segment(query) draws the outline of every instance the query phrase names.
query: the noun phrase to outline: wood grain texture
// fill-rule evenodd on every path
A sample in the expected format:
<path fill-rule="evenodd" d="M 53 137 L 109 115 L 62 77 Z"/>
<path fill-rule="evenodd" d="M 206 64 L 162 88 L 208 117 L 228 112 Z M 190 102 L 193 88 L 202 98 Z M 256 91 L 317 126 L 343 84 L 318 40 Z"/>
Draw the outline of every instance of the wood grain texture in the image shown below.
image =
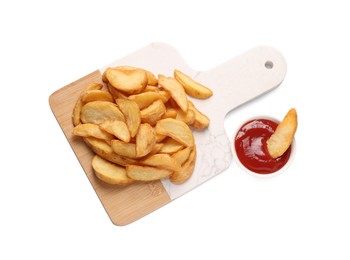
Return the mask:
<path fill-rule="evenodd" d="M 171 201 L 161 182 L 157 181 L 148 183 L 137 183 L 124 187 L 110 185 L 102 182 L 96 177 L 91 166 L 91 161 L 94 154 L 86 145 L 81 138 L 72 135 L 72 131 L 74 127 L 72 123 L 72 112 L 75 104 L 82 91 L 91 83 L 103 83 L 101 79 L 101 73 L 97 70 L 82 78 L 60 89 L 52 94 L 49 99 L 50 106 L 59 124 L 85 172 L 91 184 L 104 207 L 113 224 L 122 226 L 130 223 L 140 218 L 161 207 Z"/>

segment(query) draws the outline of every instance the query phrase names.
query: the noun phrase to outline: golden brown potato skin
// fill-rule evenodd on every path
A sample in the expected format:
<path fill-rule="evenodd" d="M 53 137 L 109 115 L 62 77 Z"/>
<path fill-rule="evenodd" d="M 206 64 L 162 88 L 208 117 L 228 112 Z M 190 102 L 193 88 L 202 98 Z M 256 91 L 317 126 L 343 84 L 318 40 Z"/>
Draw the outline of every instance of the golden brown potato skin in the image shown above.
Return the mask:
<path fill-rule="evenodd" d="M 267 148 L 270 155 L 274 158 L 275 158 L 279 157 L 285 153 L 292 143 L 295 134 L 297 129 L 298 123 L 297 113 L 295 109 L 293 108 L 288 111 L 288 112 L 281 123 L 278 125 L 275 131 L 267 141 Z"/>
<path fill-rule="evenodd" d="M 195 167 L 196 155 L 196 148 L 194 147 L 191 152 L 186 162 L 184 163 L 179 171 L 174 171 L 174 172 L 169 178 L 171 182 L 177 184 L 181 184 L 188 180 L 191 176 L 193 172 Z"/>
<path fill-rule="evenodd" d="M 174 71 L 174 76 L 177 81 L 183 86 L 186 93 L 187 94 L 193 97 L 200 99 L 206 99 L 213 95 L 213 93 L 210 89 L 199 83 L 195 81 L 190 77 L 182 72 L 176 69 Z"/>
<path fill-rule="evenodd" d="M 134 182 L 135 181 L 127 176 L 125 167 L 120 166 L 110 162 L 97 155 L 95 155 L 92 161 L 92 166 L 97 177 L 101 180 L 105 182 L 110 184 L 125 185 L 130 184 Z"/>

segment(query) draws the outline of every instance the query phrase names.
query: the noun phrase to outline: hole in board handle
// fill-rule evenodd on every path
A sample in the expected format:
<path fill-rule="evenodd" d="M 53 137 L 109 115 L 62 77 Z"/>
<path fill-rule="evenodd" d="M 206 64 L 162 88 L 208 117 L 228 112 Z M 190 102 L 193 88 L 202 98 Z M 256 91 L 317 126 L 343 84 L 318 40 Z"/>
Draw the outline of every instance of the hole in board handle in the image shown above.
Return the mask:
<path fill-rule="evenodd" d="M 268 69 L 272 69 L 273 67 L 273 62 L 271 61 L 266 61 L 265 63 L 265 67 Z"/>

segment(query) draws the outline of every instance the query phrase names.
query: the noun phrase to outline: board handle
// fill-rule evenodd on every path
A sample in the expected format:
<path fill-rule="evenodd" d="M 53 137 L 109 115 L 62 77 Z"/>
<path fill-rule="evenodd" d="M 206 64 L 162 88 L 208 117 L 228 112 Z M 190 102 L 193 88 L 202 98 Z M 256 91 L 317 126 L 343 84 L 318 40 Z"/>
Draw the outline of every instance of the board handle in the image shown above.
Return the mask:
<path fill-rule="evenodd" d="M 218 89 L 213 97 L 213 103 L 218 105 L 224 118 L 228 112 L 242 104 L 275 88 L 279 86 L 285 77 L 287 69 L 287 64 L 282 54 L 274 48 L 267 46 L 258 46 L 210 70 L 200 73 L 196 77 L 197 80 L 214 89 Z"/>

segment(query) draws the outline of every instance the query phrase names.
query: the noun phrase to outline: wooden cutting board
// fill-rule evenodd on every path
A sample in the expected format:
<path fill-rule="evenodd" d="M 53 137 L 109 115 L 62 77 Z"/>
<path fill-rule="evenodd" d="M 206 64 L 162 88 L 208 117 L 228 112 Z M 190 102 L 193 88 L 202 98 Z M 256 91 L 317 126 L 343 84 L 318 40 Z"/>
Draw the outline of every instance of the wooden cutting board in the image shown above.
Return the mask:
<path fill-rule="evenodd" d="M 279 86 L 286 74 L 286 63 L 284 58 L 276 49 L 265 46 L 256 47 L 208 71 L 196 71 L 189 67 L 179 53 L 169 45 L 162 43 L 153 43 L 145 47 L 85 76 L 53 93 L 49 99 L 50 106 L 56 118 L 66 137 L 112 222 L 116 225 L 126 225 L 148 214 L 180 196 L 228 168 L 232 160 L 232 148 L 224 129 L 224 117 L 231 110 L 246 102 Z M 156 75 L 161 74 L 172 77 L 174 68 L 179 69 L 199 82 L 213 90 L 213 96 L 206 100 L 192 100 L 198 109 L 210 117 L 211 122 L 209 128 L 204 131 L 194 133 L 195 140 L 197 147 L 197 157 L 195 170 L 191 178 L 185 183 L 181 185 L 175 185 L 167 180 L 157 181 L 146 183 L 138 183 L 125 187 L 121 187 L 105 184 L 95 177 L 91 165 L 93 154 L 81 139 L 72 135 L 73 126 L 71 118 L 74 105 L 82 91 L 91 83 L 97 82 L 102 83 L 101 76 L 104 70 L 110 66 L 127 65 L 139 67 L 149 70 Z"/>

